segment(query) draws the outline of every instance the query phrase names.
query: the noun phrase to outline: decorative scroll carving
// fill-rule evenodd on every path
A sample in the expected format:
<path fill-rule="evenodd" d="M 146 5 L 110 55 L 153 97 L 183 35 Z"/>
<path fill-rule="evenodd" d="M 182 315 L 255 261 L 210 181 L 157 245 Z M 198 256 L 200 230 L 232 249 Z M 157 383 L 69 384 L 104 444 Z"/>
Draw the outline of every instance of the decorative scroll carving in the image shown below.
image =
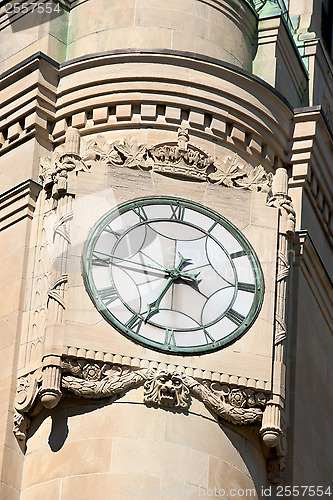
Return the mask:
<path fill-rule="evenodd" d="M 27 414 L 20 413 L 15 407 L 14 410 L 14 417 L 13 432 L 17 439 L 20 441 L 24 442 L 26 440 L 27 432 L 28 427 L 29 429 L 30 423 L 30 419 Z"/>
<path fill-rule="evenodd" d="M 75 192 L 74 179 L 70 174 L 81 170 L 88 171 L 90 170 L 80 156 L 80 136 L 77 129 L 70 127 L 67 131 L 65 144 L 61 146 L 50 156 L 41 158 L 40 163 L 41 172 L 40 177 L 43 183 L 44 189 L 51 192 L 53 198 L 57 199 L 67 193 Z"/>
<path fill-rule="evenodd" d="M 271 173 L 267 173 L 261 165 L 254 167 L 246 163 L 236 154 L 232 157 L 228 156 L 222 161 L 215 159 L 189 141 L 188 129 L 179 128 L 177 141 L 162 142 L 150 147 L 138 143 L 130 137 L 110 144 L 101 136 L 87 143 L 83 155 L 83 160 L 88 166 L 90 161 L 100 161 L 112 166 L 124 166 L 132 169 L 149 170 L 173 177 L 214 183 L 236 188 L 270 192 L 273 177 Z"/>
<path fill-rule="evenodd" d="M 33 373 L 28 374 L 25 376 L 20 378 L 18 382 L 17 393 L 14 402 L 14 424 L 13 431 L 18 440 L 25 441 L 27 430 L 30 424 L 30 420 L 28 412 L 36 405 L 42 379 L 42 373 L 40 368 Z"/>
<path fill-rule="evenodd" d="M 216 392 L 216 389 L 213 389 L 215 383 L 207 384 L 202 384 L 191 377 L 187 377 L 187 383 L 191 392 L 195 397 L 203 402 L 207 408 L 223 419 L 236 425 L 242 425 L 253 424 L 262 420 L 263 413 L 261 408 L 253 407 L 249 407 L 248 400 L 252 404 L 253 393 L 249 399 L 249 397 L 245 397 L 245 391 L 244 393 L 239 389 L 229 389 L 227 397 L 223 395 L 222 392 Z M 236 401 L 237 406 L 230 404 L 230 401 L 234 402 Z"/>
<path fill-rule="evenodd" d="M 273 206 L 279 209 L 283 218 L 281 227 L 280 232 L 286 234 L 289 238 L 293 237 L 295 230 L 296 217 L 296 213 L 293 207 L 292 201 L 290 197 L 286 194 L 282 196 L 281 195 L 273 196 L 267 201 L 267 206 Z"/>
<path fill-rule="evenodd" d="M 23 412 L 29 411 L 34 404 L 37 397 L 42 378 L 42 374 L 40 369 L 34 372 L 27 375 L 19 379 L 18 384 L 17 391 L 14 404 L 17 410 Z"/>
<path fill-rule="evenodd" d="M 186 377 L 182 374 L 175 371 L 170 372 L 166 370 L 155 371 L 157 370 L 152 370 L 147 372 L 147 379 L 144 385 L 145 394 L 144 395 L 144 402 L 147 404 L 170 407 L 177 409 L 187 410 L 189 403 L 189 389 L 186 384 Z"/>
<path fill-rule="evenodd" d="M 136 370 L 121 366 L 95 363 L 88 363 L 83 360 L 74 361 L 70 358 L 63 360 L 62 367 L 64 374 L 62 378 L 62 388 L 67 392 L 76 396 L 95 399 L 113 396 L 144 384 L 144 400 L 145 404 L 174 408 L 180 410 L 186 410 L 189 405 L 189 397 L 190 393 L 202 402 L 218 416 L 236 425 L 244 425 L 256 423 L 262 420 L 263 408 L 266 404 L 265 394 L 248 389 L 242 389 L 214 383 L 201 383 L 193 378 L 175 370 L 150 370 L 146 369 Z"/>

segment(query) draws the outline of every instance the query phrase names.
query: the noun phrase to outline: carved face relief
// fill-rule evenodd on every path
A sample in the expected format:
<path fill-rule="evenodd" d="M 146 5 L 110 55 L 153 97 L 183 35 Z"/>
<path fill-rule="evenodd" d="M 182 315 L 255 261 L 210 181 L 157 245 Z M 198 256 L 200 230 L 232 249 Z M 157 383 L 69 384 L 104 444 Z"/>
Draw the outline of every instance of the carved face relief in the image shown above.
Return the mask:
<path fill-rule="evenodd" d="M 144 402 L 161 406 L 185 409 L 188 409 L 188 402 L 189 390 L 184 383 L 183 376 L 175 371 L 171 372 L 164 370 L 158 372 L 152 371 L 149 373 L 148 378 L 144 386 L 145 391 Z"/>

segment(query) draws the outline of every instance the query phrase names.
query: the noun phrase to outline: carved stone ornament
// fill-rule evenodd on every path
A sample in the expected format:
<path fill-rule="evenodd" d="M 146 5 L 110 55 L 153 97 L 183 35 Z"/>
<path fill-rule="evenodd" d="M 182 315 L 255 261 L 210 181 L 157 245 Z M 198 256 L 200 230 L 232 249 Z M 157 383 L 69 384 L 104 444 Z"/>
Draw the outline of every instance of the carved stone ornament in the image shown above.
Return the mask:
<path fill-rule="evenodd" d="M 170 372 L 166 370 L 155 371 L 154 369 L 147 372 L 147 379 L 144 385 L 144 402 L 147 404 L 169 407 L 186 410 L 189 404 L 189 389 L 186 384 L 186 377 L 176 371 Z"/>
<path fill-rule="evenodd" d="M 56 200 L 64 194 L 74 192 L 75 190 L 75 172 L 82 170 L 89 171 L 89 167 L 82 160 L 80 156 L 80 136 L 79 131 L 75 128 L 70 127 L 67 131 L 65 143 L 58 148 L 51 156 L 45 157 L 40 159 L 40 166 L 41 170 L 40 175 L 44 189 L 51 192 L 53 198 Z"/>
<path fill-rule="evenodd" d="M 14 421 L 13 432 L 19 441 L 25 441 L 27 430 L 30 424 L 30 420 L 29 415 L 38 402 L 38 397 L 42 379 L 42 371 L 39 369 L 34 372 L 30 373 L 23 377 L 19 378 L 16 396 L 14 402 Z"/>
<path fill-rule="evenodd" d="M 221 386 L 214 382 L 206 382 L 202 383 L 184 373 L 173 370 L 142 369 L 134 370 L 123 365 L 91 362 L 69 358 L 65 358 L 61 364 L 61 377 L 60 388 L 62 395 L 69 394 L 78 397 L 96 399 L 114 397 L 135 387 L 144 386 L 144 402 L 149 405 L 153 405 L 181 410 L 188 410 L 190 394 L 200 400 L 217 416 L 237 425 L 253 424 L 262 420 L 263 412 L 266 402 L 265 394 L 248 389 L 242 389 L 225 385 Z M 29 424 L 24 419 L 39 400 L 42 400 L 45 393 L 43 377 L 49 376 L 44 368 L 43 372 L 39 370 L 20 379 L 17 394 L 15 406 L 16 416 L 14 431 L 19 440 L 24 439 L 25 431 Z M 52 405 L 45 405 L 49 409 Z"/>
<path fill-rule="evenodd" d="M 283 217 L 283 224 L 280 232 L 286 234 L 291 240 L 295 233 L 296 215 L 291 198 L 286 194 L 283 196 L 273 196 L 267 200 L 267 206 L 272 206 L 276 208 L 280 209 L 281 214 Z"/>
<path fill-rule="evenodd" d="M 99 161 L 104 162 L 111 166 L 122 166 L 133 169 L 150 170 L 168 176 L 199 181 L 204 181 L 236 188 L 270 192 L 273 177 L 272 173 L 267 173 L 261 165 L 254 167 L 246 163 L 236 154 L 228 156 L 221 161 L 212 157 L 189 141 L 188 129 L 179 128 L 177 141 L 162 142 L 150 147 L 138 143 L 130 137 L 109 144 L 102 135 L 86 143 L 82 153 L 82 160 L 85 165 L 90 165 L 92 161 Z"/>
<path fill-rule="evenodd" d="M 116 363 L 106 363 L 68 357 L 62 358 L 58 357 L 58 364 L 55 356 L 53 360 L 48 360 L 44 368 L 22 377 L 19 381 L 14 411 L 14 433 L 19 441 L 25 441 L 31 417 L 39 413 L 43 406 L 50 409 L 54 407 L 54 401 L 58 402 L 61 397 L 70 396 L 88 399 L 114 398 L 122 395 L 131 389 L 143 386 L 143 402 L 149 406 L 155 406 L 178 411 L 188 411 L 191 396 L 201 401 L 212 414 L 234 425 L 252 425 L 257 426 L 258 435 L 263 437 L 263 419 L 268 406 L 268 394 L 253 389 L 204 380 L 198 380 L 170 366 L 162 369 L 134 368 Z M 268 471 L 271 482 L 279 482 L 286 449 L 282 431 L 282 438 L 276 446 L 264 446 L 268 465 Z M 54 398 L 53 391 L 49 399 L 50 386 L 59 387 L 59 398 Z M 59 384 L 54 378 L 58 372 L 54 370 L 59 365 Z M 265 427 L 264 434 L 269 431 Z"/>

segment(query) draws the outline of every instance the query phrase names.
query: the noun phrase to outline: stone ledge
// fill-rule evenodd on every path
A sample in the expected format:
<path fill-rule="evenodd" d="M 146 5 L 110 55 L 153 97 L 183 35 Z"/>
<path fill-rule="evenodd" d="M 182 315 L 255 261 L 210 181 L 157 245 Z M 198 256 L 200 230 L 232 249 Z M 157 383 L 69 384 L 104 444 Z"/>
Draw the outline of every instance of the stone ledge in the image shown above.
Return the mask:
<path fill-rule="evenodd" d="M 36 204 L 36 200 L 40 191 L 43 187 L 31 179 L 29 179 L 0 195 L 0 208 L 1 212 L 0 227 L 0 231 L 26 217 L 32 219 Z"/>

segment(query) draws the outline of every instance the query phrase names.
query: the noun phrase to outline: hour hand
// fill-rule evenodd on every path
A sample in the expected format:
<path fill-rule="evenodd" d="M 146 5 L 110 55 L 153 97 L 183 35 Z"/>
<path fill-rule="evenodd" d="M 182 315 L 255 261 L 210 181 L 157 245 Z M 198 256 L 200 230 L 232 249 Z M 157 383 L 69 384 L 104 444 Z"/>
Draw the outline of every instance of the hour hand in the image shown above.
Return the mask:
<path fill-rule="evenodd" d="M 148 305 L 147 311 L 145 315 L 144 316 L 144 322 L 146 322 L 155 314 L 159 312 L 159 306 L 160 302 L 159 298 L 153 302 L 149 304 Z"/>
<path fill-rule="evenodd" d="M 178 252 L 180 259 L 176 267 L 173 268 L 168 270 L 168 272 L 171 278 L 175 280 L 181 278 L 185 280 L 189 280 L 192 281 L 198 286 L 199 282 L 197 278 L 200 273 L 201 272 L 192 273 L 185 271 L 181 270 L 186 266 L 192 264 L 192 260 L 191 259 L 185 258 Z"/>
<path fill-rule="evenodd" d="M 144 318 L 145 322 L 149 320 L 151 316 L 159 312 L 159 307 L 162 300 L 173 283 L 175 279 L 176 278 L 170 275 L 169 279 L 166 283 L 164 287 L 160 292 L 158 296 L 154 301 L 149 304 L 148 305 L 147 313 L 146 314 Z"/>

